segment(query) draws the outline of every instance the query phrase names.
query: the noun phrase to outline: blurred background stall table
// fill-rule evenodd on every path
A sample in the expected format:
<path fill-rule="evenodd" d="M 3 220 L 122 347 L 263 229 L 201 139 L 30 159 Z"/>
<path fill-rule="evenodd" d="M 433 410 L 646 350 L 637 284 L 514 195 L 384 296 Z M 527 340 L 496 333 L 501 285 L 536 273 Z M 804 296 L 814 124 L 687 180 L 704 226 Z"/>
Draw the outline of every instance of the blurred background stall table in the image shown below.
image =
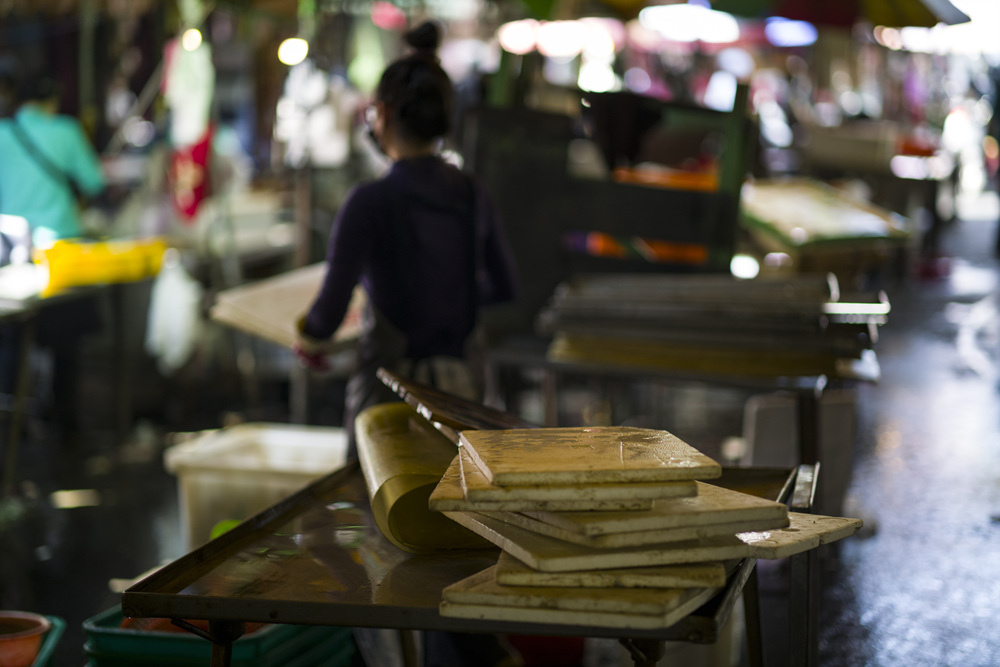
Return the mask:
<path fill-rule="evenodd" d="M 919 236 L 912 222 L 898 214 L 823 182 L 807 178 L 751 180 L 744 185 L 741 201 L 741 220 L 750 242 L 761 261 L 762 273 L 816 274 L 833 273 L 845 291 L 874 290 L 891 280 L 902 279 L 911 264 L 915 251 L 914 245 Z"/>
<path fill-rule="evenodd" d="M 739 390 L 740 395 L 791 395 L 791 407 L 783 427 L 793 450 L 781 453 L 782 466 L 821 461 L 830 468 L 820 510 L 837 515 L 850 476 L 852 438 L 830 437 L 828 409 L 837 389 L 878 381 L 880 372 L 874 348 L 890 307 L 882 293 L 841 293 L 838 280 L 833 275 L 743 280 L 721 275 L 582 275 L 561 285 L 538 317 L 539 337 L 511 339 L 506 345 L 490 349 L 487 360 L 488 398 L 495 405 L 548 426 L 622 424 L 630 423 L 677 431 L 682 427 L 667 400 L 650 408 L 653 412 L 644 415 L 644 404 L 630 399 L 629 388 L 654 384 L 677 385 L 690 392 L 702 387 Z M 764 442 L 742 453 L 718 451 L 703 442 L 713 456 L 759 465 L 768 453 Z M 581 382 L 590 396 L 582 409 L 573 409 L 568 399 Z M 523 405 L 539 405 L 540 415 L 520 414 Z M 732 412 L 742 417 L 747 407 L 741 402 Z M 675 400 L 682 410 L 684 395 Z"/>
<path fill-rule="evenodd" d="M 9 326 L 5 333 L 8 345 L 5 351 L 6 373 L 13 382 L 9 411 L 10 421 L 6 443 L 2 491 L 6 495 L 12 495 L 17 479 L 17 461 L 32 377 L 31 354 L 37 343 L 49 340 L 60 341 L 58 331 L 71 331 L 75 335 L 83 335 L 100 328 L 100 306 L 109 314 L 109 326 L 114 350 L 113 363 L 114 428 L 119 438 L 124 440 L 132 426 L 131 377 L 127 340 L 126 286 L 148 280 L 157 273 L 165 246 L 161 240 L 142 240 L 99 243 L 60 241 L 44 252 L 42 261 L 37 264 L 25 262 L 0 267 L 0 321 Z M 69 391 L 69 400 L 60 393 L 57 409 L 74 410 L 73 392 Z M 76 385 L 75 363 L 67 369 L 71 376 L 57 378 L 58 382 Z M 72 359 L 79 354 L 74 347 L 66 353 Z M 78 315 L 77 306 L 84 307 L 83 319 Z"/>
<path fill-rule="evenodd" d="M 857 120 L 834 127 L 812 126 L 802 127 L 799 151 L 802 157 L 802 173 L 832 183 L 859 183 L 865 190 L 865 198 L 912 221 L 909 231 L 917 241 L 915 263 L 934 259 L 940 251 L 940 237 L 944 226 L 954 220 L 960 188 L 959 180 L 961 164 L 959 152 L 942 141 L 941 131 L 925 126 L 910 130 L 891 122 L 874 122 Z"/>

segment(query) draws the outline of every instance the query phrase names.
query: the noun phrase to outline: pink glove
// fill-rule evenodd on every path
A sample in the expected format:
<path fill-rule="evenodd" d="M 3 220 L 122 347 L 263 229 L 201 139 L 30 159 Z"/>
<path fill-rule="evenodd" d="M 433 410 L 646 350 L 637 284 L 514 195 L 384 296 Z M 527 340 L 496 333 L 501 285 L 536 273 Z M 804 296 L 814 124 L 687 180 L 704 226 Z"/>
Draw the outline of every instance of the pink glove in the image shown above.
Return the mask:
<path fill-rule="evenodd" d="M 298 342 L 293 345 L 293 351 L 301 364 L 312 371 L 323 372 L 330 370 L 330 364 L 325 354 L 321 352 L 312 352 L 305 350 L 301 343 Z"/>
<path fill-rule="evenodd" d="M 292 348 L 301 363 L 312 371 L 328 371 L 331 367 L 326 355 L 329 353 L 330 341 L 316 339 L 303 332 L 305 317 L 303 316 L 297 321 L 296 326 L 298 337 Z"/>

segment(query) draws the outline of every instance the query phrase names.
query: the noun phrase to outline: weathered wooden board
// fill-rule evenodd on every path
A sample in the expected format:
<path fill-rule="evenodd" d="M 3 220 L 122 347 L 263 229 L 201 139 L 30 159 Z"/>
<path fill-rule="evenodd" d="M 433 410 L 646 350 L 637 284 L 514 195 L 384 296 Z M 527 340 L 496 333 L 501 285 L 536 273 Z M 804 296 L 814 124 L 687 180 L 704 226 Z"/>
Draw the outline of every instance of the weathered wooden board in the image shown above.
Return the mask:
<path fill-rule="evenodd" d="M 507 587 L 496 584 L 492 568 L 444 589 L 442 602 L 439 609 L 442 616 L 577 625 L 583 626 L 594 625 L 621 628 L 653 629 L 670 627 L 719 593 L 719 588 L 662 589 L 594 589 Z"/>
<path fill-rule="evenodd" d="M 556 334 L 547 352 L 548 359 L 556 362 L 602 364 L 625 368 L 646 369 L 653 368 L 682 372 L 729 376 L 768 377 L 827 375 L 831 377 L 844 377 L 840 367 L 851 361 L 828 351 L 798 350 L 791 347 L 765 350 L 755 349 L 731 349 L 701 345 L 675 345 L 645 340 L 616 339 L 599 336 Z"/>
<path fill-rule="evenodd" d="M 862 519 L 818 515 L 789 512 L 790 524 L 786 529 L 756 532 L 745 532 L 738 535 L 741 540 L 749 545 L 753 556 L 771 560 L 784 558 L 851 536 L 863 527 Z"/>
<path fill-rule="evenodd" d="M 762 531 L 786 527 L 789 523 L 787 514 L 761 519 L 747 519 L 733 522 L 685 526 L 653 530 L 602 534 L 593 536 L 536 520 L 524 513 L 503 511 L 495 512 L 487 512 L 481 514 L 545 535 L 577 544 L 601 548 L 630 547 L 678 542 L 734 534 L 746 531 Z"/>
<path fill-rule="evenodd" d="M 789 512 L 789 527 L 770 531 L 740 533 L 734 536 L 724 536 L 657 545 L 603 549 L 575 544 L 543 535 L 473 512 L 444 512 L 447 516 L 514 556 L 533 569 L 549 572 L 562 572 L 595 569 L 607 569 L 730 560 L 751 556 L 763 559 L 784 558 L 851 535 L 861 527 L 861 520 Z"/>
<path fill-rule="evenodd" d="M 520 587 L 501 585 L 496 582 L 496 565 L 444 588 L 442 598 L 446 602 L 479 605 L 493 605 L 517 607 L 558 609 L 572 611 L 619 613 L 664 616 L 691 598 L 689 590 L 681 588 L 652 589 L 648 588 L 578 588 L 556 587 Z"/>
<path fill-rule="evenodd" d="M 775 520 L 771 527 L 782 527 L 786 525 L 787 508 L 784 504 L 756 496 L 701 482 L 695 482 L 697 494 L 691 497 L 656 500 L 648 512 L 527 512 L 529 518 L 572 532 L 591 537 L 625 532 L 665 530 L 725 523 L 729 524 L 753 520 Z M 749 526 L 746 530 L 760 530 Z"/>
<path fill-rule="evenodd" d="M 721 465 L 667 431 L 627 427 L 571 427 L 567 428 L 517 429 L 497 431 L 464 431 L 460 440 L 489 481 L 498 486 L 552 485 L 666 481 L 709 479 L 721 476 Z"/>
<path fill-rule="evenodd" d="M 495 501 L 476 501 L 466 499 L 462 486 L 459 456 L 456 455 L 430 495 L 428 501 L 430 509 L 443 512 L 448 511 L 523 511 L 527 510 L 558 511 L 612 510 L 616 511 L 647 510 L 653 506 L 653 500 L 648 498 L 628 498 L 617 500 L 597 500 L 568 498 L 551 500 L 537 500 L 517 498 Z"/>
<path fill-rule="evenodd" d="M 571 572 L 542 572 L 528 567 L 507 552 L 501 552 L 495 573 L 498 584 L 513 586 L 587 587 L 604 588 L 706 588 L 719 587 L 725 584 L 727 571 L 725 563 L 718 562 Z"/>
<path fill-rule="evenodd" d="M 690 497 L 697 494 L 697 486 L 693 480 L 670 482 L 645 482 L 606 484 L 575 484 L 563 485 L 499 486 L 492 484 L 475 462 L 465 446 L 460 446 L 459 451 L 462 486 L 465 497 L 469 500 L 498 501 L 513 499 L 534 500 L 578 500 L 583 501 L 600 500 L 656 499 Z"/>
<path fill-rule="evenodd" d="M 475 532 L 534 569 L 550 572 L 556 572 L 653 566 L 683 563 L 694 563 L 742 558 L 749 555 L 749 546 L 732 535 L 695 541 L 651 546 L 607 549 L 578 545 L 543 535 L 473 512 L 445 512 L 446 516 Z"/>
<path fill-rule="evenodd" d="M 290 349 L 297 339 L 297 320 L 307 312 L 318 292 L 326 271 L 326 263 L 318 263 L 262 280 L 225 290 L 218 294 L 211 311 L 211 318 L 215 321 Z M 367 299 L 365 291 L 358 286 L 354 293 L 343 323 L 333 336 L 334 343 L 345 348 L 354 344 L 361 332 L 361 314 Z"/>

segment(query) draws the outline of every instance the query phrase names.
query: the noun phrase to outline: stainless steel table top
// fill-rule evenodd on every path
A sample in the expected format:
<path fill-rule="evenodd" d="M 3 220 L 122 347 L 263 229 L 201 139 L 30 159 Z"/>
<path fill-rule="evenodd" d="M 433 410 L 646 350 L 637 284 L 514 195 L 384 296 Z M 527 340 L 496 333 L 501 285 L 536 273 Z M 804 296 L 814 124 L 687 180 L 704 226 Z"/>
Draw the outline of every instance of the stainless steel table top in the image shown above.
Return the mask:
<path fill-rule="evenodd" d="M 363 478 L 356 464 L 330 474 L 137 583 L 123 593 L 123 610 L 126 616 L 398 628 L 478 632 L 675 639 L 713 642 L 752 569 L 753 562 L 744 563 L 732 576 L 726 589 L 702 608 L 670 629 L 655 631 L 627 631 L 611 628 L 485 621 L 441 617 L 438 612 L 442 588 L 495 564 L 499 550 L 445 551 L 429 555 L 413 555 L 390 545 L 374 524 Z M 795 472 L 785 469 L 728 469 L 717 483 L 772 499 L 786 499 L 790 491 Z"/>

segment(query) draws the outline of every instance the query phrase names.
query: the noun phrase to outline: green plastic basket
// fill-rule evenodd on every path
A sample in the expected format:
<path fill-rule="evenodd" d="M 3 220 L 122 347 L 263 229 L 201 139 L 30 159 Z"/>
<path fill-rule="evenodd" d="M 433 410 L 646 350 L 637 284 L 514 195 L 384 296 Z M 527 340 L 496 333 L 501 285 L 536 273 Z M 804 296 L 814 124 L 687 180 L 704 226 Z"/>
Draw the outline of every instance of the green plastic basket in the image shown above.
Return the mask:
<path fill-rule="evenodd" d="M 31 667 L 50 667 L 52 656 L 65 630 L 65 621 L 59 617 L 46 615 L 45 618 L 49 620 L 51 626 L 45 635 L 38 653 Z"/>
<path fill-rule="evenodd" d="M 124 617 L 119 605 L 87 619 L 83 625 L 86 636 L 85 649 L 89 667 L 125 667 L 140 664 L 152 667 L 179 667 L 208 665 L 211 658 L 211 643 L 193 634 L 139 630 L 119 627 Z M 266 626 L 235 641 L 232 648 L 232 667 L 346 667 L 351 664 L 355 649 L 350 628 L 280 624 Z"/>

